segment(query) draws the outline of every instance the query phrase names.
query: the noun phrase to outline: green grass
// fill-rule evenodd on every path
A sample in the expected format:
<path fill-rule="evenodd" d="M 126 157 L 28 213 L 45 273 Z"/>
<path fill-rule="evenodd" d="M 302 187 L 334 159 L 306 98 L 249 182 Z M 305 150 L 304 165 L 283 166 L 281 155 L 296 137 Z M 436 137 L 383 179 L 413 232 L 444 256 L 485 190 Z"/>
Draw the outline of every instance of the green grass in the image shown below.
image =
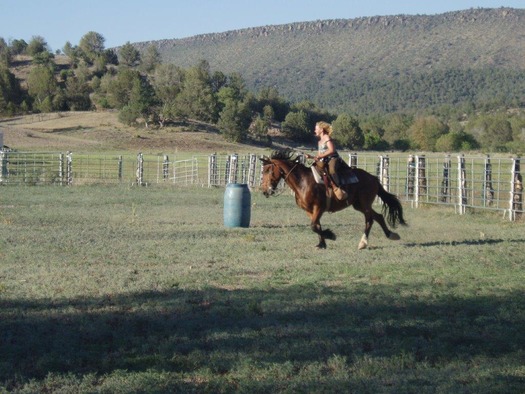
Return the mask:
<path fill-rule="evenodd" d="M 268 199 L 253 191 L 250 229 L 223 227 L 223 189 L 107 186 L 103 187 L 0 187 L 0 391 L 25 393 L 42 392 L 226 392 L 491 393 L 522 393 L 525 389 L 525 344 L 524 222 L 508 222 L 493 213 L 457 215 L 449 208 L 406 208 L 407 228 L 398 228 L 402 241 L 394 242 L 385 239 L 377 225 L 373 227 L 368 250 L 356 251 L 363 228 L 363 216 L 351 210 L 324 216 L 323 224 L 339 236 L 324 252 L 316 250 L 317 237 L 310 231 L 306 215 L 294 205 L 294 197 L 287 193 Z"/>

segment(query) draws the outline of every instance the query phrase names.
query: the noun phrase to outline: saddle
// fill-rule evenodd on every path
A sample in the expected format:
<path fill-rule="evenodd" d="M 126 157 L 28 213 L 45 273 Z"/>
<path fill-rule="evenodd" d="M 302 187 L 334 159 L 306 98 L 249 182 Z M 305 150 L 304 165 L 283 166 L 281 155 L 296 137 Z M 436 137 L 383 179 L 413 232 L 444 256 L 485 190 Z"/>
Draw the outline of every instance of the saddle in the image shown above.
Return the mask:
<path fill-rule="evenodd" d="M 356 183 L 359 181 L 355 174 L 354 174 L 350 167 L 346 166 L 340 166 L 337 173 L 339 180 L 339 187 L 334 187 L 335 186 L 330 177 L 324 169 L 319 167 L 313 164 L 311 167 L 315 179 L 318 184 L 325 184 L 326 193 L 329 203 L 335 194 L 336 200 L 346 200 L 347 196 L 347 192 L 340 187 L 346 185 Z"/>
<path fill-rule="evenodd" d="M 343 167 L 338 170 L 339 180 L 341 185 L 345 185 L 354 184 L 359 182 L 359 180 L 353 171 L 352 167 Z M 328 176 L 325 171 L 319 169 L 316 165 L 312 165 L 311 168 L 315 179 L 318 184 L 325 184 L 326 187 L 330 186 L 330 181 Z"/>

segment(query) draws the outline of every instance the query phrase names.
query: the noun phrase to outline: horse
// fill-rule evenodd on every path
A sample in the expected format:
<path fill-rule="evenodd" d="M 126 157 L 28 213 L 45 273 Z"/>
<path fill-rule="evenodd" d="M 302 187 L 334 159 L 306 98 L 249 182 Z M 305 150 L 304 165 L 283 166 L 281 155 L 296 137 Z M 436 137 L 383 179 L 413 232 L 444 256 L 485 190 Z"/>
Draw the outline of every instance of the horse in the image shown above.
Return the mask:
<path fill-rule="evenodd" d="M 345 166 L 347 171 L 350 170 L 353 176 L 357 177 L 357 182 L 340 186 L 347 192 L 348 196 L 346 200 L 338 200 L 329 195 L 327 187 L 324 183 L 320 183 L 316 180 L 311 168 L 303 164 L 300 155 L 290 149 L 275 150 L 270 157 L 265 156 L 258 158 L 262 163 L 262 177 L 261 186 L 263 194 L 267 197 L 275 194 L 278 184 L 282 179 L 291 189 L 295 195 L 296 204 L 308 214 L 312 231 L 318 235 L 319 243 L 315 246 L 319 249 L 327 249 L 326 239 L 335 240 L 337 236 L 329 229 L 323 229 L 320 223 L 320 219 L 325 212 L 338 212 L 352 205 L 355 210 L 363 213 L 365 220 L 365 229 L 358 245 L 358 250 L 368 248 L 368 238 L 374 221 L 380 225 L 386 237 L 391 240 L 399 240 L 400 236 L 388 228 L 383 215 L 386 215 L 389 224 L 394 228 L 399 224 L 407 225 L 404 219 L 402 206 L 398 198 L 393 194 L 386 191 L 377 177 L 362 169 Z M 382 213 L 377 212 L 371 207 L 377 195 L 383 201 Z"/>

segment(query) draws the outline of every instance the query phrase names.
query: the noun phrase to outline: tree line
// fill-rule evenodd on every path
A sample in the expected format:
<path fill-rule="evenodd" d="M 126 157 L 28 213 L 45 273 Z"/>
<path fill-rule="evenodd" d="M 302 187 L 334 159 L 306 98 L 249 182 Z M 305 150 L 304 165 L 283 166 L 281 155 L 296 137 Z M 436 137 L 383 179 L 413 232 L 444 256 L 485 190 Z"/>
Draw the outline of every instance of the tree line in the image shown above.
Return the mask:
<path fill-rule="evenodd" d="M 337 113 L 322 108 L 308 100 L 292 103 L 283 98 L 276 87 L 265 87 L 256 92 L 248 90 L 241 75 L 237 73 L 225 74 L 220 71 L 212 71 L 208 62 L 204 60 L 191 67 L 183 68 L 171 63 L 163 63 L 156 47 L 151 45 L 140 51 L 129 42 L 117 49 L 105 49 L 105 38 L 99 33 L 91 31 L 84 35 L 76 46 L 67 41 L 62 50 L 69 63 L 65 66 L 56 63 L 54 54 L 50 52 L 44 37 L 34 36 L 28 44 L 23 40 L 6 41 L 0 37 L 0 116 L 13 116 L 17 114 L 62 111 L 76 111 L 100 109 L 115 109 L 119 111 L 119 120 L 125 124 L 139 127 L 162 128 L 181 121 L 191 119 L 214 124 L 228 141 L 270 143 L 269 129 L 276 126 L 285 137 L 298 143 L 311 141 L 314 124 L 320 120 L 332 122 L 335 132 L 334 136 L 340 147 L 345 149 L 454 151 L 481 149 L 488 151 L 521 152 L 525 146 L 525 117 L 522 111 L 511 113 L 505 109 L 475 112 L 467 108 L 429 107 L 423 111 L 396 111 L 393 107 L 388 114 L 375 115 L 369 113 L 359 116 L 350 110 Z M 29 56 L 32 66 L 25 82 L 18 80 L 10 69 L 20 55 Z M 472 75 L 452 73 L 448 77 L 449 83 L 467 78 L 476 81 L 483 81 L 483 74 Z M 403 90 L 388 85 L 385 91 L 395 95 Z M 520 97 L 512 96 L 511 103 L 519 107 Z M 346 102 L 359 103 L 359 97 L 347 97 Z M 428 96 L 440 96 L 440 91 L 428 91 Z M 383 106 L 392 101 L 386 93 Z M 418 84 L 430 83 L 423 78 L 414 82 Z M 415 102 L 420 98 L 407 96 L 406 100 Z M 508 75 L 503 73 L 502 80 Z"/>

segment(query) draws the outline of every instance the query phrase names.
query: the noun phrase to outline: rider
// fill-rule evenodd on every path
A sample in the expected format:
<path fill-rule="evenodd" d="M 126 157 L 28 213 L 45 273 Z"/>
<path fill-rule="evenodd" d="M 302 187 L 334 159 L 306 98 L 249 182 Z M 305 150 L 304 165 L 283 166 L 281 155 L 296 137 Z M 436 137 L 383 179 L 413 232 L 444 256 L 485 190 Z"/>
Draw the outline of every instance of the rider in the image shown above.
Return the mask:
<path fill-rule="evenodd" d="M 331 137 L 332 133 L 332 126 L 326 122 L 321 121 L 316 123 L 314 133 L 318 140 L 318 154 L 314 157 L 306 153 L 306 158 L 313 158 L 316 162 L 317 166 L 323 170 L 328 163 L 328 173 L 331 179 L 333 185 L 332 188 L 337 199 L 342 201 L 348 197 L 346 192 L 339 188 L 339 178 L 337 171 L 340 157 L 336 150 L 335 145 Z"/>

